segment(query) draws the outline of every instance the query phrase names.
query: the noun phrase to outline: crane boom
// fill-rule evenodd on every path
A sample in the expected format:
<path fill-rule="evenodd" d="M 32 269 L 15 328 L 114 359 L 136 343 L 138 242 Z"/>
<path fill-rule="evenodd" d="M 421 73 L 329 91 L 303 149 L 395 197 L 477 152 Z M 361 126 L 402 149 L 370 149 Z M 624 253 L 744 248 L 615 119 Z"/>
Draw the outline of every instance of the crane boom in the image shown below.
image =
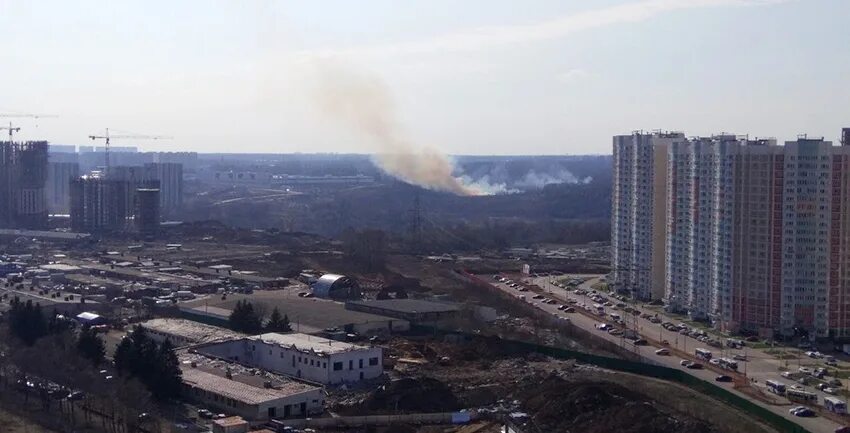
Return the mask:
<path fill-rule="evenodd" d="M 48 118 L 59 117 L 55 115 L 43 114 L 15 113 L 0 113 L 0 118 L 32 118 L 36 119 L 41 118 Z M 7 130 L 9 135 L 9 141 L 11 142 L 13 139 L 13 133 L 20 131 L 21 127 L 13 127 L 11 120 L 8 127 L 0 127 L 0 130 Z"/>
<path fill-rule="evenodd" d="M 108 171 L 110 166 L 109 151 L 110 143 L 112 139 L 147 139 L 151 140 L 168 139 L 172 137 L 155 135 L 131 134 L 110 134 L 109 128 L 105 128 L 105 135 L 88 135 L 91 140 L 103 139 L 105 143 L 104 154 L 105 152 L 105 170 Z"/>

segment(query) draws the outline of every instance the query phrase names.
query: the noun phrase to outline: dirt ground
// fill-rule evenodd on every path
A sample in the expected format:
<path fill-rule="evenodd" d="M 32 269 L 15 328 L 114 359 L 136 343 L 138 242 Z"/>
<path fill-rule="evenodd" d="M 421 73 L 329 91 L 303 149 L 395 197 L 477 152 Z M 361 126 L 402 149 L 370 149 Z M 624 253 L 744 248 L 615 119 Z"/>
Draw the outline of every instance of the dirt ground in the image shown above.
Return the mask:
<path fill-rule="evenodd" d="M 0 407 L 0 432 L 5 433 L 58 433 L 54 431 L 46 429 L 30 421 L 17 416 L 7 411 Z"/>
<path fill-rule="evenodd" d="M 497 418 L 512 413 L 524 413 L 523 426 L 528 432 L 578 432 L 599 433 L 615 431 L 630 433 L 768 433 L 772 430 L 719 402 L 678 385 L 638 376 L 610 371 L 569 361 L 556 360 L 537 354 L 508 353 L 493 345 L 466 341 L 461 343 L 430 340 L 414 341 L 399 339 L 390 342 L 386 353 L 397 362 L 388 382 L 380 385 L 368 392 L 334 390 L 329 399 L 336 413 L 389 414 L 446 411 L 473 409 Z M 460 432 L 456 428 L 431 426 L 427 429 L 396 430 L 417 433 L 444 432 Z M 480 433 L 492 431 L 492 425 L 482 425 Z"/>

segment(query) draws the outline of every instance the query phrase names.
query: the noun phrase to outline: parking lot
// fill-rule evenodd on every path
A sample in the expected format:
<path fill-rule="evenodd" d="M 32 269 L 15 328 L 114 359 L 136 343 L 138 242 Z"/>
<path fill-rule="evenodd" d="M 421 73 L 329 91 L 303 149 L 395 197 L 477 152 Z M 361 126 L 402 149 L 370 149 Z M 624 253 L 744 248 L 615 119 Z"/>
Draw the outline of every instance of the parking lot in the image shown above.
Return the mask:
<path fill-rule="evenodd" d="M 816 395 L 818 403 L 809 405 L 823 412 L 823 402 L 832 395 L 817 388 L 827 389 L 814 375 L 817 368 L 827 367 L 825 356 L 819 359 L 808 357 L 793 359 L 778 359 L 764 350 L 751 348 L 745 341 L 741 347 L 730 347 L 726 340 L 715 334 L 678 321 L 642 304 L 631 304 L 617 299 L 606 293 L 598 293 L 592 287 L 600 281 L 601 275 L 589 275 L 573 276 L 583 281 L 573 287 L 561 286 L 550 276 L 526 277 L 514 275 L 501 282 L 489 276 L 492 284 L 520 301 L 530 303 L 544 311 L 594 333 L 600 338 L 607 340 L 635 353 L 646 362 L 682 370 L 702 379 L 714 383 L 753 401 L 797 423 L 813 432 L 832 432 L 843 424 L 833 420 L 843 420 L 837 415 L 804 417 L 792 415 L 789 410 L 800 405 L 768 391 L 765 384 L 768 380 L 784 383 L 789 390 L 796 386 L 802 391 Z M 738 385 L 749 383 L 762 398 L 757 399 L 736 389 L 734 381 L 738 381 Z M 834 383 L 828 391 L 838 393 L 838 385 Z M 847 363 L 836 361 L 840 368 Z M 699 358 L 696 353 L 704 353 L 705 357 Z M 737 365 L 737 371 L 731 369 L 733 365 Z M 824 375 L 826 381 L 833 379 Z"/>

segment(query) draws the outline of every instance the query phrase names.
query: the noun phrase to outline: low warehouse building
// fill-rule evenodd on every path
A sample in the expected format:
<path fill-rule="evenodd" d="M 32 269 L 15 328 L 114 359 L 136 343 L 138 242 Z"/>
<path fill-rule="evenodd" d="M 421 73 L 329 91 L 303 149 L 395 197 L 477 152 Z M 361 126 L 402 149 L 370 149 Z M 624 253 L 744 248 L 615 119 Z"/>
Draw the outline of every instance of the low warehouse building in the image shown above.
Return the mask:
<path fill-rule="evenodd" d="M 184 319 L 170 318 L 159 318 L 149 320 L 140 324 L 141 327 L 145 329 L 150 337 L 158 342 L 162 342 L 169 339 L 175 347 L 180 347 L 223 340 L 236 339 L 245 337 L 245 335 L 223 328 Z"/>
<path fill-rule="evenodd" d="M 305 334 L 288 334 L 269 333 L 242 339 L 196 346 L 193 350 L 201 354 L 232 361 L 286 375 L 324 384 L 336 384 L 376 378 L 383 374 L 383 353 L 381 347 L 371 347 L 336 341 Z"/>
<path fill-rule="evenodd" d="M 414 323 L 433 322 L 437 322 L 450 319 L 457 317 L 461 309 L 460 305 L 453 303 L 436 302 L 430 301 L 411 299 L 388 299 L 380 300 L 351 301 L 346 303 L 346 309 L 351 310 L 397 318 L 409 321 Z"/>
<path fill-rule="evenodd" d="M 287 296 L 272 292 L 260 292 L 250 296 L 229 296 L 229 300 L 216 304 L 219 306 L 207 305 L 208 300 L 199 300 L 181 303 L 179 307 L 184 318 L 225 326 L 236 302 L 242 299 L 249 301 L 255 306 L 270 311 L 276 308 L 290 320 L 292 328 L 297 332 L 312 334 L 318 334 L 334 328 L 344 332 L 365 335 L 387 334 L 409 330 L 409 322 L 405 320 L 346 309 L 345 304 L 333 300 Z"/>
<path fill-rule="evenodd" d="M 261 375 L 237 365 L 221 366 L 219 361 L 204 360 L 195 354 L 194 361 L 184 362 L 181 367 L 184 390 L 184 396 L 201 404 L 226 413 L 235 414 L 253 422 L 278 418 L 303 417 L 321 413 L 324 402 L 322 389 L 316 386 L 279 376 L 266 373 Z"/>

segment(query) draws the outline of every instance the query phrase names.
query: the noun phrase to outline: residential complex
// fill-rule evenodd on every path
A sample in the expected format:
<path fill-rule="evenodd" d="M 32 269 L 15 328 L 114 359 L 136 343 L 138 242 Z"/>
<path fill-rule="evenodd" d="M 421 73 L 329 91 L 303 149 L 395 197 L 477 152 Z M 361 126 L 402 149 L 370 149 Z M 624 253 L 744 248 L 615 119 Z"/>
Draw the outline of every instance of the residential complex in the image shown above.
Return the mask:
<path fill-rule="evenodd" d="M 668 152 L 668 147 L 677 142 L 684 140 L 684 135 L 678 132 L 645 134 L 641 133 L 614 137 L 614 161 L 612 207 L 612 250 L 614 279 L 636 299 L 660 298 L 663 294 L 666 234 L 665 228 Z"/>
<path fill-rule="evenodd" d="M 613 282 L 617 289 L 641 300 L 663 299 L 669 310 L 688 313 L 693 319 L 709 321 L 721 329 L 771 333 L 777 329 L 786 335 L 805 333 L 820 337 L 849 337 L 850 330 L 850 177 L 850 130 L 844 129 L 841 147 L 827 141 L 803 136 L 780 147 L 774 139 L 754 139 L 726 134 L 686 139 L 682 133 L 638 133 L 614 137 L 614 173 L 612 221 Z M 657 259 L 663 257 L 660 278 Z"/>

